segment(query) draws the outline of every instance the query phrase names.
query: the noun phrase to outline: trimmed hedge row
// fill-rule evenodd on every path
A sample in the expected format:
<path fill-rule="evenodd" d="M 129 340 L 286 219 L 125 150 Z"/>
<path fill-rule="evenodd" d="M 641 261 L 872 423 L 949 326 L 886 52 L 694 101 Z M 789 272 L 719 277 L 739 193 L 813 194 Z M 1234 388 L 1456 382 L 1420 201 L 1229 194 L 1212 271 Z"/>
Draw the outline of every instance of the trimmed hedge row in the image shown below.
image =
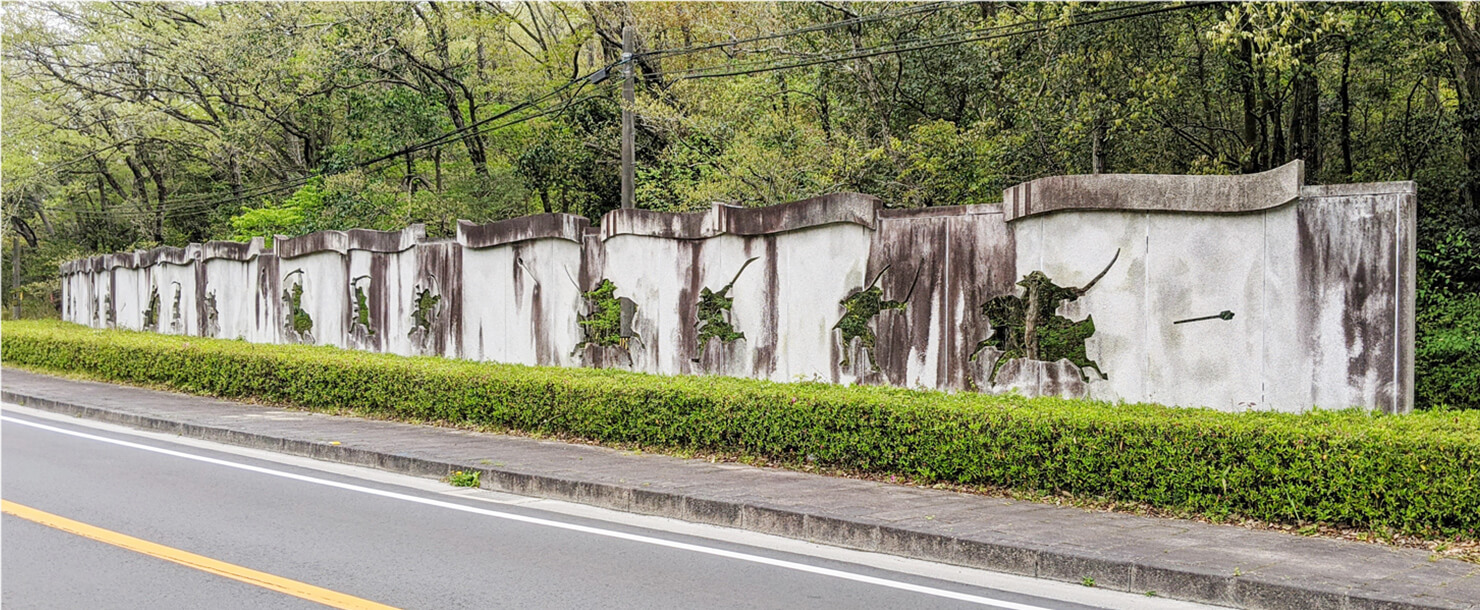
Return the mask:
<path fill-rule="evenodd" d="M 1147 405 L 931 392 L 879 387 L 845 387 L 814 383 L 784 384 L 718 377 L 668 377 L 609 370 L 545 368 L 375 354 L 307 346 L 283 346 L 117 331 L 99 331 L 61 322 L 5 322 L 0 360 L 43 370 L 74 372 L 102 380 L 161 385 L 185 392 L 286 403 L 310 409 L 346 409 L 385 416 L 464 423 L 649 446 L 747 454 L 790 463 L 808 462 L 861 472 L 899 474 L 930 480 L 1002 486 L 1032 492 L 1066 492 L 1212 515 L 1242 515 L 1271 521 L 1339 523 L 1367 527 L 1387 526 L 1404 533 L 1475 538 L 1480 519 L 1480 412 L 1431 412 L 1392 417 L 1351 411 L 1296 414 L 1218 412 Z"/>

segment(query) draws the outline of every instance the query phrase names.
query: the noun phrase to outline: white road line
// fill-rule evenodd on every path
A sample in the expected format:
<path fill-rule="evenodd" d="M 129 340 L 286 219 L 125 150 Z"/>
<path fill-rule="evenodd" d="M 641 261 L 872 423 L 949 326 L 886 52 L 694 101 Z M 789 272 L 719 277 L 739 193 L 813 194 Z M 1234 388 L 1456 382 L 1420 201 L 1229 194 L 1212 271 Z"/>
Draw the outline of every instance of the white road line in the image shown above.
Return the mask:
<path fill-rule="evenodd" d="M 699 545 L 492 510 L 334 481 L 156 447 L 85 433 L 0 415 L 2 421 L 80 438 L 293 480 L 377 496 L 520 522 L 699 553 L 869 584 L 1008 610 L 1050 610 L 1044 607 L 1001 600 L 817 566 Z"/>

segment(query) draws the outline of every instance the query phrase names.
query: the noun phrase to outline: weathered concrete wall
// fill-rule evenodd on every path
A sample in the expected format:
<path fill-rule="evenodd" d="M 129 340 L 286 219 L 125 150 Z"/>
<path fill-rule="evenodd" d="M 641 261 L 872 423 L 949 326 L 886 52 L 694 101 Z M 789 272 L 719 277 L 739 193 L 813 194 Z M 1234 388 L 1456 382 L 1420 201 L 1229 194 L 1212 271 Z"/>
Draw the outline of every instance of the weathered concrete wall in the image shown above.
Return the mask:
<path fill-rule="evenodd" d="M 551 214 L 480 225 L 460 221 L 456 240 L 428 241 L 420 225 L 400 231 L 332 231 L 275 240 L 275 247 L 226 242 L 97 257 L 63 264 L 64 318 L 78 323 L 271 343 L 302 342 L 374 351 L 554 366 L 614 367 L 664 374 L 717 374 L 784 381 L 810 380 L 1155 402 L 1229 410 L 1359 406 L 1398 413 L 1412 408 L 1414 186 L 1410 183 L 1301 187 L 1300 164 L 1252 176 L 1068 176 L 1033 181 L 1007 190 L 1002 204 L 892 211 L 870 196 L 844 193 L 764 208 L 715 207 L 694 215 L 618 209 L 594 227 L 582 217 Z M 592 325 L 603 306 L 621 318 L 616 326 Z M 616 288 L 608 302 L 590 298 L 605 280 Z M 153 326 L 145 313 L 158 294 Z"/>
<path fill-rule="evenodd" d="M 1298 162 L 1242 181 L 1270 185 L 1262 191 L 1228 187 L 1229 205 L 1187 198 L 1194 189 L 1166 176 L 1116 176 L 1106 180 L 1117 187 L 1119 209 L 1093 205 L 1061 178 L 1051 179 L 1058 190 L 1017 186 L 1017 208 L 1025 208 L 1023 192 L 1034 192 L 1035 203 L 1014 222 L 1019 277 L 1038 269 L 1065 286 L 1082 286 L 1119 252 L 1119 257 L 1100 282 L 1084 296 L 1060 307 L 1061 315 L 1077 320 L 1093 315 L 1096 333 L 1086 341 L 1087 354 L 1109 377 L 1046 374 L 1047 366 L 1028 367 L 1022 375 L 1000 375 L 998 380 L 1029 393 L 1081 395 L 1107 399 L 1209 406 L 1225 410 L 1264 409 L 1295 411 L 1314 405 L 1335 408 L 1358 405 L 1400 413 L 1412 409 L 1412 344 L 1414 184 L 1404 183 L 1301 187 Z M 1230 311 L 1233 318 L 1175 322 Z M 1200 189 L 1218 191 L 1199 176 Z M 1085 191 L 1098 192 L 1103 185 L 1084 185 Z M 1202 213 L 1175 212 L 1179 205 Z"/>

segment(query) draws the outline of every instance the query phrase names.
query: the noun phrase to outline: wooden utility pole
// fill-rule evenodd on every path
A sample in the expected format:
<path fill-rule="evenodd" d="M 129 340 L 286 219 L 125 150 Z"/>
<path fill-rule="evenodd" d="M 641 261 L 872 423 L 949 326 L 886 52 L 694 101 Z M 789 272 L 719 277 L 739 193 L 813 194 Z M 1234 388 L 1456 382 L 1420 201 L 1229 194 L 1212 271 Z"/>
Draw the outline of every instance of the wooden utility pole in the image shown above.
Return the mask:
<path fill-rule="evenodd" d="M 624 24 L 622 35 L 624 73 L 622 114 L 621 171 L 621 208 L 633 208 L 635 182 L 634 153 L 634 120 L 632 112 L 634 96 L 633 26 Z"/>

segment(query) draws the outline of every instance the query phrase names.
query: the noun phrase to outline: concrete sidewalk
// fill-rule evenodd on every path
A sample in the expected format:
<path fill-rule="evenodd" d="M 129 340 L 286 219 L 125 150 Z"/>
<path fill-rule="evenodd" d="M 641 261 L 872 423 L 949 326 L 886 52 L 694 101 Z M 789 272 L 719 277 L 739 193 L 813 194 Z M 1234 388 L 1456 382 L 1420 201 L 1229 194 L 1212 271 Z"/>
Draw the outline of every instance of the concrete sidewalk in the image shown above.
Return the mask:
<path fill-rule="evenodd" d="M 1431 561 L 1428 552 L 1183 521 L 1112 513 L 731 464 L 721 464 L 548 441 L 286 410 L 115 385 L 72 381 L 5 368 L 0 395 L 10 403 L 197 438 L 419 475 L 443 477 L 450 469 L 481 470 L 485 488 L 763 532 L 839 546 L 1069 582 L 1092 578 L 1095 586 L 1236 607 L 1282 609 L 1453 608 L 1480 609 L 1480 566 L 1447 559 Z"/>

